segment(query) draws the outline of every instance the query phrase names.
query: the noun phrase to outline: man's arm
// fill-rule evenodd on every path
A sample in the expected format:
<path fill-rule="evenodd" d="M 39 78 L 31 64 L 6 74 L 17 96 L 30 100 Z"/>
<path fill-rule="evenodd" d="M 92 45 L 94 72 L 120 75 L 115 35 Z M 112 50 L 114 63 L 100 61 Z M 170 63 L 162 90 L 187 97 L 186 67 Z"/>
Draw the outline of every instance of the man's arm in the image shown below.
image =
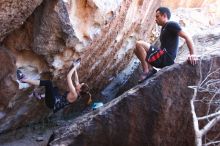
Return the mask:
<path fill-rule="evenodd" d="M 77 70 L 75 70 L 74 75 L 75 81 L 74 79 L 75 85 L 79 85 L 79 80 Z"/>
<path fill-rule="evenodd" d="M 69 72 L 67 75 L 67 82 L 69 89 L 72 94 L 74 99 L 76 99 L 78 95 L 76 91 L 75 87 L 72 82 L 72 75 L 76 69 L 76 67 L 73 67 Z"/>
<path fill-rule="evenodd" d="M 189 50 L 189 55 L 188 59 L 192 65 L 195 65 L 196 63 L 197 57 L 195 55 L 195 51 L 193 46 L 193 42 L 192 41 L 189 37 L 185 32 L 181 30 L 178 34 L 178 35 L 184 39 L 186 43 Z"/>

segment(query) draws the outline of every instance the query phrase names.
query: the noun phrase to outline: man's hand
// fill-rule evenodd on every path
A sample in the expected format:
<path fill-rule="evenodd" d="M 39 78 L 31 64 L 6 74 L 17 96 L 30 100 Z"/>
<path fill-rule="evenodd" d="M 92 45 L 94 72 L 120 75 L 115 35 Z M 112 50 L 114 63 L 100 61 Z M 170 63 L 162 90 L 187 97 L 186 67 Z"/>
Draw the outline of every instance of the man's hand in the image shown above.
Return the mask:
<path fill-rule="evenodd" d="M 198 57 L 195 55 L 193 54 L 191 55 L 192 54 L 188 55 L 188 60 L 190 64 L 195 65 L 197 63 Z"/>

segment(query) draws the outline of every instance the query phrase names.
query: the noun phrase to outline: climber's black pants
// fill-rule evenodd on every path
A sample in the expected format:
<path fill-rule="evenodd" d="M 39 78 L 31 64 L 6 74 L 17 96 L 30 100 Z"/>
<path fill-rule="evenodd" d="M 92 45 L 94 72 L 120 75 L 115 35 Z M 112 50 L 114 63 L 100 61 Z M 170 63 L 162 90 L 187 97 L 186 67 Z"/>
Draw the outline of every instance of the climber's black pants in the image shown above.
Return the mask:
<path fill-rule="evenodd" d="M 53 109 L 55 101 L 55 95 L 58 94 L 58 90 L 57 87 L 53 87 L 53 85 L 51 81 L 49 80 L 40 80 L 40 86 L 45 86 L 45 102 L 46 104 L 49 108 Z"/>

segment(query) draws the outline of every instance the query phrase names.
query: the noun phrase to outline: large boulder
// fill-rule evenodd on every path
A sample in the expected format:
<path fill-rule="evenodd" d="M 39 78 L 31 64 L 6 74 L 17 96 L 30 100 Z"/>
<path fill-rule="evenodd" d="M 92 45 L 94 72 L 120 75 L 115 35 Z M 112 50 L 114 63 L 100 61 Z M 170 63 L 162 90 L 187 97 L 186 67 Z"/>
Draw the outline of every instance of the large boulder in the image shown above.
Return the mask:
<path fill-rule="evenodd" d="M 161 70 L 153 77 L 144 83 L 136 86 L 105 105 L 101 108 L 76 119 L 65 126 L 55 131 L 51 137 L 50 145 L 74 145 L 81 146 L 85 145 L 96 146 L 104 146 L 102 145 L 110 146 L 119 145 L 124 146 L 145 145 L 156 146 L 160 145 L 167 146 L 173 145 L 178 146 L 194 145 L 195 139 L 191 112 L 190 101 L 193 95 L 193 90 L 188 87 L 197 85 L 201 74 L 203 79 L 210 73 L 210 70 L 214 71 L 220 68 L 220 55 L 217 56 L 208 56 L 202 57 L 198 64 L 195 66 L 190 65 L 186 62 L 168 67 Z M 209 67 L 205 66 L 209 63 Z"/>

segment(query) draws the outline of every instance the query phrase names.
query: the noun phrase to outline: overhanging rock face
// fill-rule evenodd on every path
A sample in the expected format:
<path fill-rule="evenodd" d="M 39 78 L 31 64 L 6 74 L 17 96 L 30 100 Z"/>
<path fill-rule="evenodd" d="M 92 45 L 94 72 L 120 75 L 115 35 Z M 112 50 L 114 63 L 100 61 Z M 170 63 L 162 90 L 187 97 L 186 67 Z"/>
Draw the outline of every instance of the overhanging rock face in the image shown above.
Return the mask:
<path fill-rule="evenodd" d="M 210 57 L 203 57 L 198 65 L 192 66 L 185 62 L 181 64 L 176 64 L 170 67 L 165 68 L 159 71 L 155 76 L 144 83 L 136 86 L 119 97 L 110 102 L 98 110 L 92 112 L 76 119 L 72 122 L 67 124 L 68 126 L 63 127 L 55 131 L 51 138 L 54 140 L 49 145 L 71 145 L 82 146 L 86 145 L 95 146 L 117 146 L 115 145 L 126 146 L 143 145 L 156 146 L 160 145 L 167 146 L 175 145 L 176 146 L 184 146 L 188 145 L 193 146 L 195 140 L 191 113 L 190 102 L 193 94 L 193 90 L 187 87 L 197 85 L 200 78 L 200 69 L 204 78 L 211 69 L 213 71 L 220 68 L 220 56 L 212 56 Z M 205 66 L 209 63 L 209 67 Z"/>
<path fill-rule="evenodd" d="M 5 0 L 0 2 L 1 5 L 0 14 L 2 33 L 0 33 L 0 39 L 1 43 L 10 53 L 12 57 L 9 58 L 9 62 L 14 61 L 12 67 L 7 64 L 2 66 L 1 70 L 10 70 L 10 78 L 4 78 L 4 81 L 0 81 L 2 86 L 0 91 L 1 99 L 6 99 L 1 107 L 0 126 L 0 133 L 10 129 L 23 126 L 33 122 L 37 122 L 49 114 L 44 102 L 29 97 L 34 87 L 19 89 L 16 80 L 16 69 L 18 68 L 22 70 L 28 78 L 38 79 L 40 78 L 44 79 L 49 78 L 53 80 L 62 91 L 67 90 L 66 81 L 66 75 L 74 59 L 81 57 L 82 63 L 79 72 L 80 81 L 88 83 L 94 92 L 99 92 L 101 88 L 105 85 L 123 69 L 124 69 L 131 60 L 133 56 L 133 50 L 136 39 L 143 39 L 150 34 L 153 27 L 155 25 L 154 18 L 155 9 L 159 6 L 160 0 L 138 0 L 128 0 L 108 1 L 107 4 L 103 1 L 90 0 L 86 1 L 70 0 L 67 3 L 62 0 L 26 1 L 11 1 Z M 13 92 L 9 93 L 3 84 L 8 83 L 7 86 L 12 85 Z M 0 73 L 0 78 L 4 77 L 5 73 Z M 12 9 L 15 11 L 10 11 Z"/>
<path fill-rule="evenodd" d="M 124 69 L 131 60 L 133 56 L 133 49 L 135 46 L 135 41 L 139 39 L 148 39 L 144 36 L 150 36 L 152 28 L 155 25 L 154 18 L 155 9 L 159 6 L 160 0 L 152 1 L 154 0 L 146 1 L 141 0 L 137 1 L 131 0 L 108 2 L 109 8 L 103 1 L 79 1 L 71 0 L 66 4 L 62 0 L 48 1 L 45 0 L 24 23 L 21 28 L 10 34 L 3 42 L 4 46 L 13 51 L 17 59 L 17 67 L 26 68 L 31 67 L 35 69 L 37 74 L 49 73 L 60 88 L 67 89 L 66 84 L 66 76 L 67 72 L 70 67 L 73 60 L 79 57 L 82 57 L 82 63 L 79 72 L 81 81 L 86 82 L 98 92 L 101 88 L 109 82 L 109 79 L 117 75 L 117 73 Z"/>

